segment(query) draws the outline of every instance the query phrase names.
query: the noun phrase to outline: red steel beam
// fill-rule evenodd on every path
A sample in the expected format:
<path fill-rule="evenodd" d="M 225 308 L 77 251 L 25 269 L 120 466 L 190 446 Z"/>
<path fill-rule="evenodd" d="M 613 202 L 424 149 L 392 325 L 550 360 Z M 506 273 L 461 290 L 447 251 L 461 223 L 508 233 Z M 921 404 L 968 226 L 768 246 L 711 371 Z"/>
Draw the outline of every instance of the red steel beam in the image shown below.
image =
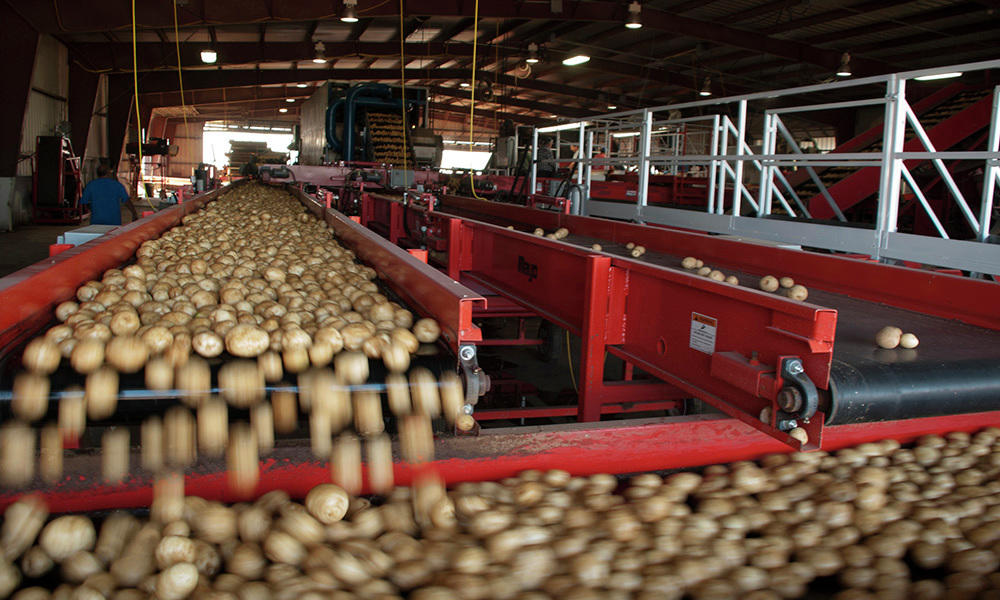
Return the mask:
<path fill-rule="evenodd" d="M 472 323 L 473 309 L 486 306 L 486 299 L 451 279 L 337 211 L 326 208 L 324 203 L 307 195 L 297 188 L 291 188 L 299 199 L 314 215 L 325 220 L 335 232 L 338 238 L 352 248 L 356 255 L 378 271 L 384 282 L 396 292 L 418 314 L 435 318 L 441 327 L 441 334 L 453 352 L 457 352 L 460 345 L 482 341 L 481 330 Z"/>
<path fill-rule="evenodd" d="M 734 419 L 702 415 L 686 417 L 484 430 L 476 437 L 450 437 L 437 440 L 437 460 L 421 467 L 398 462 L 395 466 L 396 485 L 410 485 L 416 472 L 435 469 L 450 486 L 465 481 L 495 481 L 529 469 L 563 469 L 580 476 L 598 473 L 627 473 L 684 468 L 744 460 L 754 460 L 771 453 L 788 453 L 791 448 Z M 65 458 L 64 471 L 68 475 L 54 486 L 0 492 L 0 510 L 28 492 L 40 493 L 53 513 L 94 511 L 122 508 L 148 507 L 152 500 L 151 474 L 138 470 L 122 484 L 109 485 L 102 482 L 99 455 L 73 453 Z M 1000 412 L 983 413 L 830 427 L 824 430 L 824 450 L 831 451 L 869 441 L 893 438 L 906 444 L 923 435 L 959 431 L 973 431 L 1000 424 Z M 307 443 L 294 448 L 280 447 L 261 462 L 261 477 L 254 496 L 279 488 L 301 499 L 313 486 L 330 481 L 330 465 L 312 457 Z M 186 493 L 213 500 L 230 501 L 244 500 L 229 492 L 225 461 L 202 461 L 186 475 Z M 132 465 L 139 465 L 139 456 L 132 456 Z M 363 470 L 367 490 L 367 469 Z"/>

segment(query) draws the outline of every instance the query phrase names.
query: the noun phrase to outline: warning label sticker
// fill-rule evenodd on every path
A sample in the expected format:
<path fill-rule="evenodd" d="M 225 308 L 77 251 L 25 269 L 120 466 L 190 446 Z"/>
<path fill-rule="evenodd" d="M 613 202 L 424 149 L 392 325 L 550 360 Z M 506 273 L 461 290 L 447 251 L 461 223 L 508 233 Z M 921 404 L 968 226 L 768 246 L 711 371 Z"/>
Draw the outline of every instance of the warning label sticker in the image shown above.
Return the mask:
<path fill-rule="evenodd" d="M 711 317 L 694 312 L 692 314 L 689 346 L 693 349 L 709 354 L 713 354 L 715 350 L 716 339 L 718 322 L 716 318 Z"/>

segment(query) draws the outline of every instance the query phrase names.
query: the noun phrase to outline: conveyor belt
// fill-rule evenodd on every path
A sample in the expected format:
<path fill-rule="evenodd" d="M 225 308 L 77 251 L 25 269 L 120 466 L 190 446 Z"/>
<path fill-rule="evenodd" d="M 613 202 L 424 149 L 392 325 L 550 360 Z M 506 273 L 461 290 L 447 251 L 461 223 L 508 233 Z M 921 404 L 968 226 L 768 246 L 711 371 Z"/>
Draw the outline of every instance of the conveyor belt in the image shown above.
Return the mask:
<path fill-rule="evenodd" d="M 1000 334 L 994 330 L 859 299 L 828 291 L 810 288 L 807 302 L 838 311 L 837 331 L 831 376 L 830 409 L 827 415 L 827 425 L 959 414 L 1000 409 Z M 921 342 L 918 348 L 886 350 L 877 347 L 874 342 L 875 332 L 887 325 L 894 325 L 917 335 Z M 571 234 L 562 241 L 584 247 L 600 244 L 603 252 L 631 259 L 630 251 L 623 245 L 596 238 Z M 681 256 L 648 251 L 637 260 L 681 271 Z M 760 275 L 722 267 L 724 274 L 738 276 L 741 285 L 756 288 Z M 778 267 L 772 274 L 779 277 L 783 275 Z"/>
<path fill-rule="evenodd" d="M 1000 337 L 995 328 L 983 327 L 814 287 L 807 280 L 800 282 L 810 287 L 808 303 L 819 307 L 835 309 L 838 314 L 829 392 L 825 399 L 828 425 L 965 413 L 1000 409 Z M 558 215 L 518 208 L 509 211 L 496 208 L 494 203 L 480 211 L 478 203 L 449 199 L 441 211 L 502 226 L 512 226 L 529 234 L 537 225 L 523 219 L 538 213 L 541 222 L 561 222 Z M 573 222 L 586 221 L 590 231 L 600 228 L 593 223 L 604 220 L 572 216 L 566 223 L 572 233 L 563 241 L 586 249 L 598 242 L 607 254 L 682 271 L 680 264 L 683 255 L 659 252 L 649 249 L 640 259 L 632 259 L 626 245 L 598 237 L 573 234 Z M 894 325 L 916 334 L 922 342 L 916 350 L 881 350 L 874 343 L 875 332 L 887 325 Z M 779 263 L 769 272 L 749 272 L 724 266 L 740 258 L 730 259 L 725 260 L 705 259 L 707 264 L 739 278 L 742 286 L 757 289 L 757 281 L 765 274 L 784 276 Z M 908 291 L 900 289 L 885 290 L 900 305 L 919 306 L 922 295 L 931 289 L 910 291 L 914 298 L 899 301 Z M 624 242 L 625 228 L 634 226 L 609 222 L 607 229 Z M 830 285 L 831 277 L 818 272 L 815 278 Z M 970 306 L 966 298 L 956 298 L 956 304 Z M 648 232 L 656 229 L 645 227 L 647 248 L 651 245 Z M 933 309 L 942 314 L 939 301 Z M 845 290 L 855 282 L 845 282 Z M 988 324 L 997 321 L 987 317 Z"/>

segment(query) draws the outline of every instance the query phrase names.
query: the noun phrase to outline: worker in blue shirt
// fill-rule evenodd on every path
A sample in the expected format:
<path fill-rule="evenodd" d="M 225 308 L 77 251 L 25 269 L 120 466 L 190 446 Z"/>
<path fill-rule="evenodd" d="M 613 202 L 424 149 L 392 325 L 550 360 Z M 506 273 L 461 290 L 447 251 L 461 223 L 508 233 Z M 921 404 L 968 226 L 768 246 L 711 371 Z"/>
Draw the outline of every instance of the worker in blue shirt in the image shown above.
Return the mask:
<path fill-rule="evenodd" d="M 125 203 L 134 220 L 138 218 L 136 210 L 125 187 L 114 177 L 110 169 L 102 164 L 97 169 L 97 178 L 88 183 L 83 192 L 81 204 L 91 206 L 91 216 L 90 223 L 98 225 L 122 225 L 120 205 Z"/>

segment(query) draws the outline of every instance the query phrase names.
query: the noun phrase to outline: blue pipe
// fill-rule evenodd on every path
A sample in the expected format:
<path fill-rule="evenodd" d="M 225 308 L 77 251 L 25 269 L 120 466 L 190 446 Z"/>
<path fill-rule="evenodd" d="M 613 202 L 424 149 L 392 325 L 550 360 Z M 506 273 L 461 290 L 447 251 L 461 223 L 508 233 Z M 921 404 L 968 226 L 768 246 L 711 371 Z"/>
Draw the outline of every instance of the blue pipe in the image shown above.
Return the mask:
<path fill-rule="evenodd" d="M 396 100 L 392 98 L 392 90 L 388 85 L 377 83 L 367 83 L 350 88 L 344 98 L 336 101 L 328 107 L 326 115 L 326 131 L 327 143 L 333 150 L 341 153 L 342 161 L 352 161 L 354 152 L 355 121 L 357 116 L 357 107 L 363 107 L 382 108 L 392 110 L 401 110 L 403 100 Z M 343 138 L 337 136 L 336 128 L 341 112 L 343 125 Z M 409 100 L 408 105 L 418 104 L 419 101 Z"/>
<path fill-rule="evenodd" d="M 329 106 L 326 115 L 326 138 L 328 146 L 336 152 L 340 153 L 342 150 L 342 140 L 337 136 L 336 127 L 338 120 L 338 113 L 342 112 L 344 107 L 344 99 L 339 99 L 333 104 Z"/>
<path fill-rule="evenodd" d="M 354 144 L 354 128 L 358 98 L 362 96 L 377 98 L 379 97 L 391 99 L 391 90 L 387 84 L 367 83 L 352 88 L 348 91 L 345 100 L 346 109 L 344 119 L 343 159 L 348 162 L 353 160 Z M 366 100 L 365 105 L 371 105 Z"/>

